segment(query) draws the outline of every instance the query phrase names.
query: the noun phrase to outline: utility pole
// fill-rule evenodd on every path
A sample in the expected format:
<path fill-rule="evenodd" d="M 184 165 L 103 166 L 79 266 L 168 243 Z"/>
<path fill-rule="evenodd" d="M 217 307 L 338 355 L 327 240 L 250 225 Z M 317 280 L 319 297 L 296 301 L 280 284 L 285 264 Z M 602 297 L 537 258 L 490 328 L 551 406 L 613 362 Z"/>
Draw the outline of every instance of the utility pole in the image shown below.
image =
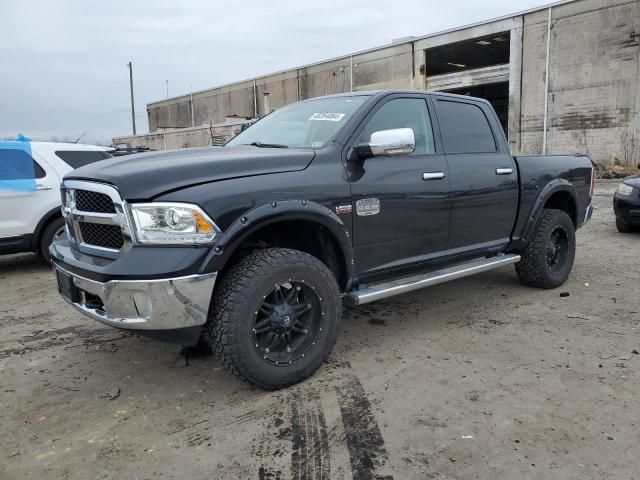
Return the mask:
<path fill-rule="evenodd" d="M 133 132 L 134 137 L 136 134 L 135 114 L 134 99 L 133 83 L 132 72 L 132 63 L 128 61 L 127 67 L 128 65 L 130 76 L 130 84 L 131 106 L 132 122 Z"/>
<path fill-rule="evenodd" d="M 169 79 L 165 80 L 166 92 L 166 97 L 168 100 L 169 96 L 169 87 L 168 89 L 169 80 L 167 80 Z"/>
<path fill-rule="evenodd" d="M 190 90 L 191 90 L 190 96 L 190 100 L 191 120 L 191 126 L 194 127 L 195 127 L 195 115 L 193 97 L 193 88 L 191 84 Z"/>

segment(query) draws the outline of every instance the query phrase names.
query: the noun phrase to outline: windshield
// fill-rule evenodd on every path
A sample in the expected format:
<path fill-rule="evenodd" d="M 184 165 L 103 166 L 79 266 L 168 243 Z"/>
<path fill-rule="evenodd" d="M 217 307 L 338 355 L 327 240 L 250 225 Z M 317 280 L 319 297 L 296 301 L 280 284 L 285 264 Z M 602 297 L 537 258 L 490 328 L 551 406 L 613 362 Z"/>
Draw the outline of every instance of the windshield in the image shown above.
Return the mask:
<path fill-rule="evenodd" d="M 253 145 L 259 147 L 299 148 L 321 148 L 330 140 L 348 120 L 355 111 L 366 101 L 367 96 L 347 96 L 313 100 L 296 103 L 275 111 L 250 127 L 227 143 L 228 146 L 239 145 Z"/>

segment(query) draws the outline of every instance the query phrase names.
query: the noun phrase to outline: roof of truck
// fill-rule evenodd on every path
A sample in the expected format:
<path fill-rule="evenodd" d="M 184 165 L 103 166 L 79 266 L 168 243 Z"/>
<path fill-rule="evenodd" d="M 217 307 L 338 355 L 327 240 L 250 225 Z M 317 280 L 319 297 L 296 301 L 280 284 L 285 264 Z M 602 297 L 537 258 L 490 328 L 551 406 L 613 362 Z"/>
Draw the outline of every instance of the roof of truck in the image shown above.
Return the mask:
<path fill-rule="evenodd" d="M 348 97 L 357 96 L 370 96 L 370 97 L 394 94 L 426 94 L 432 96 L 445 97 L 470 100 L 490 104 L 487 100 L 477 97 L 442 92 L 438 92 L 423 90 L 369 90 L 365 91 L 357 91 L 328 95 L 319 97 L 315 97 L 303 100 L 301 101 L 309 101 L 328 98 Z"/>

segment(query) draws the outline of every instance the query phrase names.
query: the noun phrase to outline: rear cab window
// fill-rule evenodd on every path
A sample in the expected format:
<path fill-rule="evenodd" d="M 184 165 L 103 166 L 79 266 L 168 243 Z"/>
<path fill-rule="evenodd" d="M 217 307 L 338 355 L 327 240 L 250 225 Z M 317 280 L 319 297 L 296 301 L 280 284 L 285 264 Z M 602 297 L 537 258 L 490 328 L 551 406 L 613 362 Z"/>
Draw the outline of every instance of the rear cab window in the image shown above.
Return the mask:
<path fill-rule="evenodd" d="M 56 156 L 62 160 L 74 169 L 99 161 L 112 158 L 112 155 L 106 151 L 102 151 L 64 150 L 55 151 Z"/>
<path fill-rule="evenodd" d="M 493 153 L 497 151 L 497 147 L 494 135 L 488 120 L 483 110 L 476 104 L 452 100 L 437 99 L 436 103 L 438 120 L 441 127 L 441 131 L 445 152 L 451 154 L 480 153 Z"/>

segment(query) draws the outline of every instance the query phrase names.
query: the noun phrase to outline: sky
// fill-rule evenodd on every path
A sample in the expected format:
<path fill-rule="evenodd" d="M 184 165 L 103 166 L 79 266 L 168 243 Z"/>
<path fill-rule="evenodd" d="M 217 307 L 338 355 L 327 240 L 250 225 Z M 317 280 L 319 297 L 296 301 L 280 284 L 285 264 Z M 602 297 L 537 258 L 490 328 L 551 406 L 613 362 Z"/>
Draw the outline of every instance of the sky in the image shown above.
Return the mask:
<path fill-rule="evenodd" d="M 167 79 L 170 97 L 322 60 L 385 44 L 402 37 L 423 35 L 517 12 L 549 3 L 542 0 L 372 0 L 326 0 L 310 2 L 302 0 L 238 1 L 195 0 L 188 2 L 153 0 L 56 0 L 30 0 L 26 2 L 0 0 L 0 140 L 22 134 L 34 139 L 75 139 L 86 131 L 82 143 L 111 144 L 111 137 L 131 134 L 131 122 L 128 62 L 133 64 L 137 133 L 147 132 L 146 103 L 166 98 Z"/>

